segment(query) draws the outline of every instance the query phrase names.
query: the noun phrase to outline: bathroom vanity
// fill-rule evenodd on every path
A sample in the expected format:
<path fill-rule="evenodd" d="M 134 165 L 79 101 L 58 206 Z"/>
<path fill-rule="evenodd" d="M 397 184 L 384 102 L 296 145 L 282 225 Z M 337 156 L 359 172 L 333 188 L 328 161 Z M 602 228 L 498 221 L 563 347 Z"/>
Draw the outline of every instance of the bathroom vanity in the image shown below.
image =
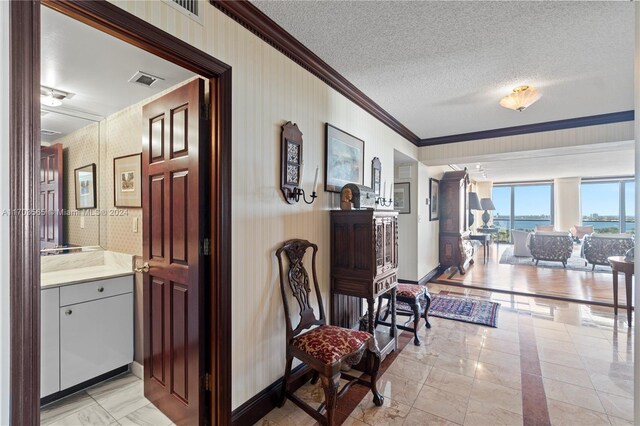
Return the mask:
<path fill-rule="evenodd" d="M 95 251 L 42 258 L 41 295 L 41 398 L 51 396 L 55 399 L 55 394 L 83 384 L 88 385 L 95 379 L 128 365 L 133 361 L 134 347 L 133 322 L 134 281 L 132 256 L 108 251 Z"/>

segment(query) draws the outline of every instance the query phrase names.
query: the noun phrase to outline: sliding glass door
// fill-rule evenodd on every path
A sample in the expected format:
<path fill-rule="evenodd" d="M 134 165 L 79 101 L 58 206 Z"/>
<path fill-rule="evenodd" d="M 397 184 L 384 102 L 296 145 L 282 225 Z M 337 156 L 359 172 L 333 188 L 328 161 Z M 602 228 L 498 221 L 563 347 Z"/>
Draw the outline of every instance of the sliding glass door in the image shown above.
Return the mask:
<path fill-rule="evenodd" d="M 597 233 L 618 233 L 622 232 L 635 233 L 635 181 L 626 179 L 618 179 L 614 180 L 585 180 L 581 186 L 581 205 L 583 225 L 591 225 Z"/>
<path fill-rule="evenodd" d="M 493 213 L 494 226 L 499 229 L 498 236 L 501 241 L 511 241 L 510 233 L 511 229 L 531 231 L 537 226 L 544 225 L 553 225 L 553 183 L 515 183 L 513 184 L 497 184 L 493 186 L 492 196 L 496 209 Z"/>

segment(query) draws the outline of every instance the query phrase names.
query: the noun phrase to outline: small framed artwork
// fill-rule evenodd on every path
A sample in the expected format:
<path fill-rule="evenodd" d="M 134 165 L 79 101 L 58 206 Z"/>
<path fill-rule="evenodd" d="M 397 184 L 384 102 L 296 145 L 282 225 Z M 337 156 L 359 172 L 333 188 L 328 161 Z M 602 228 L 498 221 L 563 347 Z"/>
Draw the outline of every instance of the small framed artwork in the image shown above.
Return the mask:
<path fill-rule="evenodd" d="M 430 177 L 429 184 L 429 220 L 434 221 L 439 220 L 439 180 Z"/>
<path fill-rule="evenodd" d="M 142 201 L 141 172 L 142 166 L 141 153 L 119 157 L 114 158 L 114 207 L 142 207 Z"/>
<path fill-rule="evenodd" d="M 96 173 L 96 167 L 95 163 L 93 163 L 74 170 L 75 188 L 75 194 L 76 208 L 77 210 L 86 209 L 92 209 L 96 208 L 96 185 L 95 181 Z"/>
<path fill-rule="evenodd" d="M 398 183 L 394 184 L 394 198 L 393 196 L 394 209 L 398 211 L 401 214 L 407 214 L 411 213 L 410 188 L 410 183 Z"/>
<path fill-rule="evenodd" d="M 380 197 L 381 196 L 386 196 L 386 194 L 381 194 L 381 162 L 378 157 L 374 157 L 372 161 L 371 179 L 372 181 L 371 186 L 376 196 Z"/>
<path fill-rule="evenodd" d="M 348 183 L 364 185 L 364 141 L 326 123 L 325 142 L 325 191 L 330 192 L 340 192 L 343 186 Z"/>

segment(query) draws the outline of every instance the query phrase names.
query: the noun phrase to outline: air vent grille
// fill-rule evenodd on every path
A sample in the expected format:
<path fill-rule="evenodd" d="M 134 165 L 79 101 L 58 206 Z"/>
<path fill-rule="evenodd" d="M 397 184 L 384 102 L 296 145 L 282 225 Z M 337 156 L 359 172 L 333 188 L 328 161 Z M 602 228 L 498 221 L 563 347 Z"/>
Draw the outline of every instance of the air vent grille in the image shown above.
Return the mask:
<path fill-rule="evenodd" d="M 142 85 L 147 87 L 151 87 L 159 81 L 164 80 L 161 78 L 141 71 L 137 71 L 128 81 L 132 83 Z"/>
<path fill-rule="evenodd" d="M 199 16 L 198 9 L 198 0 L 172 0 L 173 2 L 190 13 L 196 16 Z"/>
<path fill-rule="evenodd" d="M 62 133 L 57 131 L 42 128 L 44 129 L 41 129 L 41 134 L 45 136 L 49 136 L 58 135 Z"/>

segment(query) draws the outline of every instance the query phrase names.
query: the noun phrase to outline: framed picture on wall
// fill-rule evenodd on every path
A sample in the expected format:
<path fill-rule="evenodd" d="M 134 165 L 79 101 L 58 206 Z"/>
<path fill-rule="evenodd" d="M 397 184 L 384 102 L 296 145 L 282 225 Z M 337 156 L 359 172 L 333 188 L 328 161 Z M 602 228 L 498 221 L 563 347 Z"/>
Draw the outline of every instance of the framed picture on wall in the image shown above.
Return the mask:
<path fill-rule="evenodd" d="M 76 210 L 87 209 L 91 209 L 96 208 L 96 185 L 95 181 L 96 173 L 96 167 L 95 163 L 93 163 L 74 170 Z"/>
<path fill-rule="evenodd" d="M 343 186 L 348 183 L 364 185 L 364 141 L 326 123 L 325 142 L 325 191 L 330 192 L 340 192 Z"/>
<path fill-rule="evenodd" d="M 141 167 L 142 169 L 141 153 L 118 157 L 114 158 L 114 206 L 119 207 L 142 207 Z"/>
<path fill-rule="evenodd" d="M 411 213 L 410 187 L 410 183 L 398 183 L 394 184 L 394 194 L 393 198 L 394 208 L 396 210 L 401 214 L 407 214 Z"/>
<path fill-rule="evenodd" d="M 439 180 L 430 177 L 429 184 L 429 219 L 430 221 L 434 221 L 439 220 Z"/>

